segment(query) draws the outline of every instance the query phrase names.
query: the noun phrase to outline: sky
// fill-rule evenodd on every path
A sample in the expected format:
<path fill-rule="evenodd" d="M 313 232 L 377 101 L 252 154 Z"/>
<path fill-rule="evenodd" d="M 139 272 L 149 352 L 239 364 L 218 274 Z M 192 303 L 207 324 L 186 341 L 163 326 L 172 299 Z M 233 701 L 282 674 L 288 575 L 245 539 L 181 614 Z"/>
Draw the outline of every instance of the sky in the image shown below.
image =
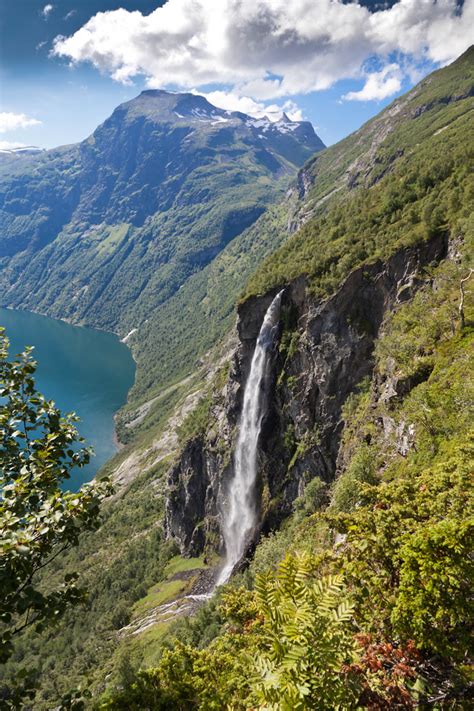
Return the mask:
<path fill-rule="evenodd" d="M 474 42 L 474 0 L 392 0 L 388 2 L 336 0 L 50 0 L 0 0 L 0 149 L 20 145 L 34 145 L 47 148 L 83 140 L 122 102 L 131 99 L 147 87 L 200 93 L 222 108 L 239 110 L 256 115 L 285 110 L 293 120 L 309 119 L 327 146 L 343 138 L 433 70 L 454 60 Z"/>

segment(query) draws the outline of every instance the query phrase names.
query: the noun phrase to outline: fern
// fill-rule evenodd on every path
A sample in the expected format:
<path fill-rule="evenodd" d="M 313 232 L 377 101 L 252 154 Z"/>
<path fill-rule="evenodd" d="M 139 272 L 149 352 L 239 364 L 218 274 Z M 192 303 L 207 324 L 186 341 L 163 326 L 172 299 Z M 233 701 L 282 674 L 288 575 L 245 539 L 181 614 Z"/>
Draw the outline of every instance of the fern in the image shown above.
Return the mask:
<path fill-rule="evenodd" d="M 358 693 L 355 683 L 344 673 L 344 666 L 351 663 L 356 659 L 356 648 L 353 637 L 352 620 L 353 606 L 347 595 L 341 576 L 329 576 L 314 580 L 313 563 L 310 554 L 292 556 L 288 555 L 280 564 L 275 575 L 258 575 L 255 588 L 258 608 L 264 619 L 264 650 L 253 662 L 254 669 L 253 688 L 262 708 L 295 711 L 348 708 L 356 704 Z"/>

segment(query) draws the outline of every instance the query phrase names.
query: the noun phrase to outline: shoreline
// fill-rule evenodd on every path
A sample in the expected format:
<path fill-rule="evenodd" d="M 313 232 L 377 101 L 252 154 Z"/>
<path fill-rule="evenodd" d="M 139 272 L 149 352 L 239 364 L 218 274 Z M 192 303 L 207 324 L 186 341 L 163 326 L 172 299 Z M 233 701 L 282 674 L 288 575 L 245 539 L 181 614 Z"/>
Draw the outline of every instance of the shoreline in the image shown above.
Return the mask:
<path fill-rule="evenodd" d="M 139 329 L 133 329 L 123 340 L 117 332 L 103 328 L 82 323 L 77 323 L 72 319 L 63 317 L 53 316 L 38 310 L 33 309 L 19 308 L 9 305 L 4 305 L 0 304 L 0 309 L 2 308 L 11 312 L 17 312 L 27 314 L 32 314 L 39 317 L 66 324 L 74 328 L 78 328 L 108 334 L 116 338 L 118 342 L 126 347 L 132 358 L 135 368 L 133 381 L 126 393 L 125 399 L 121 406 L 112 414 L 113 422 L 113 430 L 112 439 L 114 447 L 116 451 L 112 453 L 109 459 L 100 466 L 100 469 L 125 447 L 126 445 L 120 441 L 117 431 L 117 416 L 120 411 L 128 402 L 129 394 L 135 383 L 138 364 L 132 349 L 128 344 L 126 340 Z"/>

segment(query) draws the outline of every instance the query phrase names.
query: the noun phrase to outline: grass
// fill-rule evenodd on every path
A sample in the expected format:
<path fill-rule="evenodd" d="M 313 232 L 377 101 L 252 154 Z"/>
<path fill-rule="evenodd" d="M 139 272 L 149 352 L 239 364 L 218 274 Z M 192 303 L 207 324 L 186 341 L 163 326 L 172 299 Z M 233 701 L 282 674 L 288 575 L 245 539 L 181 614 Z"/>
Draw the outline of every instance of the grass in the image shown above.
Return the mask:
<path fill-rule="evenodd" d="M 158 623 L 152 627 L 148 628 L 136 641 L 136 648 L 140 650 L 141 654 L 141 664 L 142 668 L 146 668 L 152 666 L 157 663 L 162 651 L 162 641 L 168 630 L 172 620 L 169 622 L 164 622 Z"/>
<path fill-rule="evenodd" d="M 133 619 L 139 617 L 155 607 L 175 599 L 188 588 L 196 576 L 185 579 L 174 579 L 177 574 L 189 571 L 198 571 L 207 568 L 202 556 L 198 558 L 184 558 L 180 556 L 175 556 L 167 564 L 164 571 L 164 580 L 152 586 L 148 591 L 147 595 L 136 602 L 133 607 L 132 612 Z"/>
<path fill-rule="evenodd" d="M 161 582 L 153 586 L 149 591 L 146 597 L 142 598 L 135 603 L 132 614 L 134 618 L 139 617 L 150 610 L 160 605 L 175 599 L 180 592 L 186 587 L 188 581 L 184 580 L 171 580 L 166 582 Z"/>
<path fill-rule="evenodd" d="M 184 558 L 180 556 L 176 556 L 168 562 L 165 572 L 168 577 L 177 573 L 183 572 L 196 569 L 204 569 L 208 566 L 204 562 L 203 556 L 195 558 Z"/>

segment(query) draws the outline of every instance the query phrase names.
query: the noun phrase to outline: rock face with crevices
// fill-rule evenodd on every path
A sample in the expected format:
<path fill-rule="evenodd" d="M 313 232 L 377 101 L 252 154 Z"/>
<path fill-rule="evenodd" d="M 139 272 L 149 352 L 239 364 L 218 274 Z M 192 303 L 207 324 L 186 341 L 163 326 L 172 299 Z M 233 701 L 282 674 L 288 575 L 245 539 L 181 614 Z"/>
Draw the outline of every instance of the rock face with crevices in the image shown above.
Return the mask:
<path fill-rule="evenodd" d="M 400 250 L 385 262 L 378 261 L 353 271 L 331 297 L 321 300 L 310 294 L 303 277 L 293 280 L 285 290 L 282 301 L 282 329 L 280 347 L 274 354 L 271 377 L 264 387 L 269 395 L 260 438 L 260 457 L 257 499 L 259 522 L 249 546 L 256 540 L 259 532 L 274 529 L 291 513 L 294 501 L 301 493 L 308 481 L 317 476 L 328 483 L 334 479 L 337 470 L 342 428 L 341 411 L 348 396 L 365 377 L 372 376 L 374 345 L 386 315 L 399 303 L 411 298 L 422 281 L 421 272 L 424 267 L 445 257 L 448 249 L 447 238 L 440 235 L 418 246 Z M 167 535 L 177 540 L 184 555 L 195 555 L 210 547 L 222 551 L 220 520 L 227 484 L 233 473 L 232 457 L 243 393 L 256 340 L 264 315 L 275 294 L 273 290 L 263 296 L 250 298 L 239 307 L 237 329 L 240 342 L 233 355 L 229 379 L 212 414 L 214 423 L 208 432 L 189 441 L 169 476 L 169 492 L 166 510 Z M 409 448 L 412 435 L 408 426 L 397 434 L 401 449 Z M 392 388 L 404 385 L 387 382 L 379 385 L 382 398 Z"/>

